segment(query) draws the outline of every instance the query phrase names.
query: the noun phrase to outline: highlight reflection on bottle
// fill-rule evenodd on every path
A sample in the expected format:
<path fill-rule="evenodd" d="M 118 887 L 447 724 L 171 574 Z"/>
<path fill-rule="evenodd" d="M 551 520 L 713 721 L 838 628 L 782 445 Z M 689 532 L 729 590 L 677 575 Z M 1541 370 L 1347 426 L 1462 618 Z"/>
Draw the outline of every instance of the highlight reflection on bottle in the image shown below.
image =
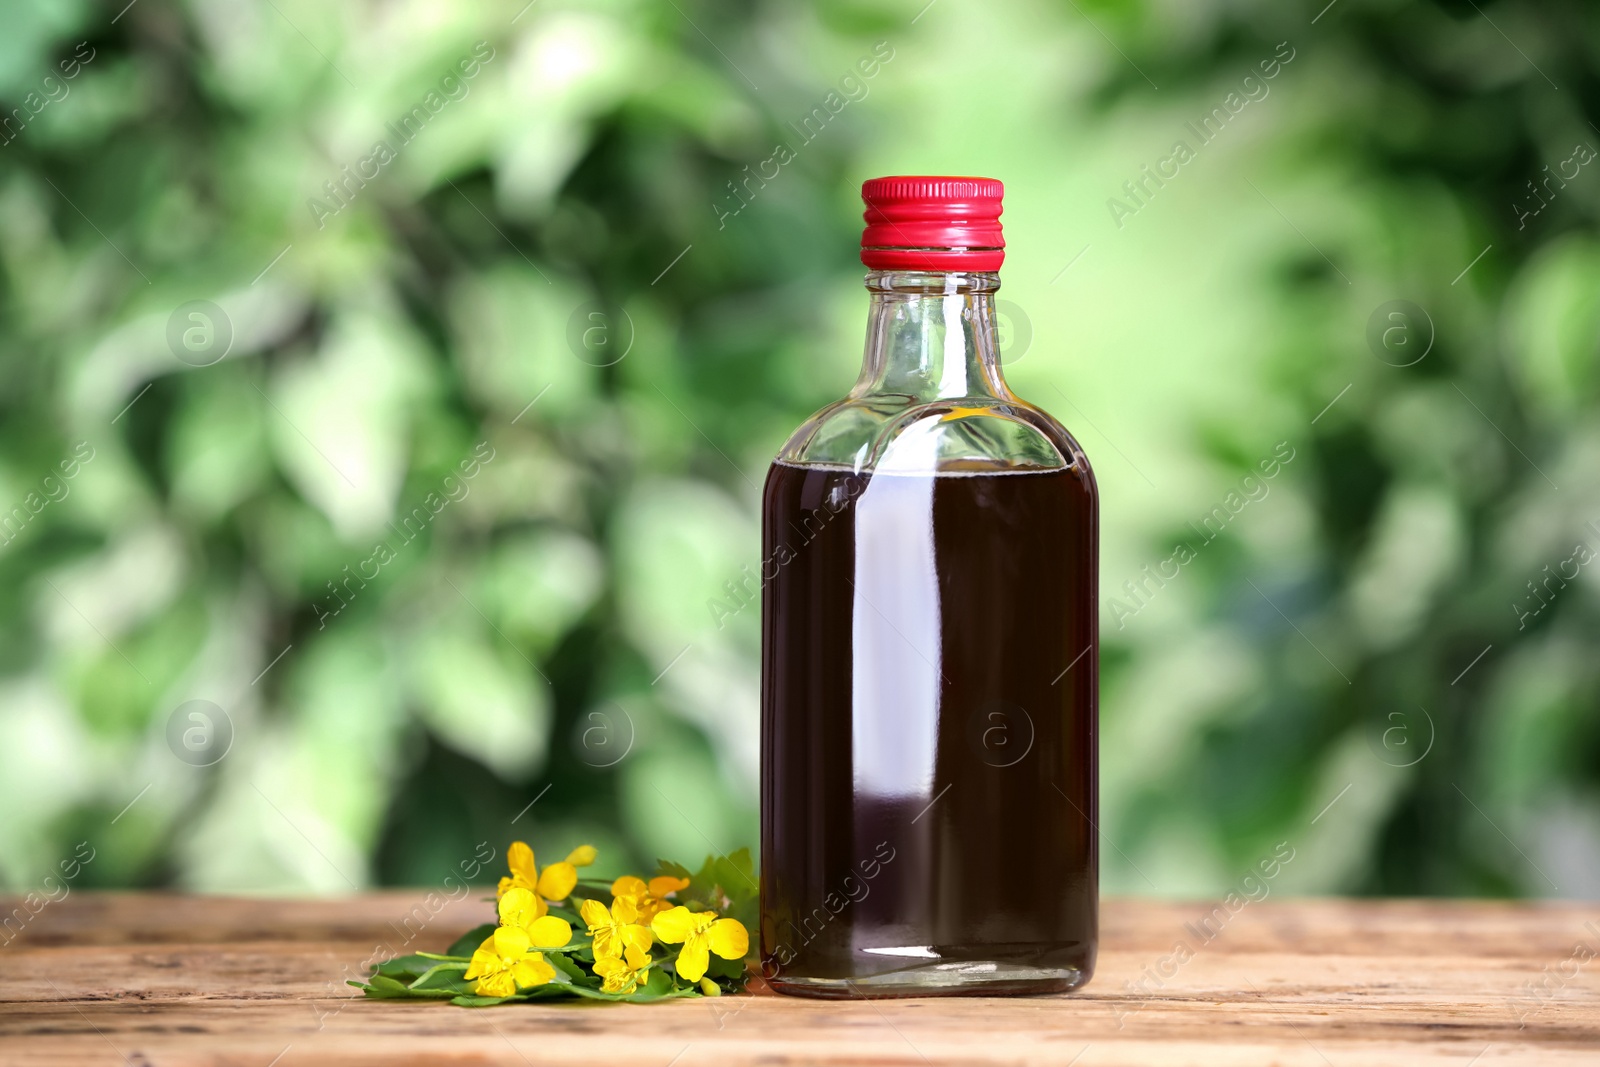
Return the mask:
<path fill-rule="evenodd" d="M 1097 491 L 1084 452 L 1059 422 L 1011 393 L 1001 377 L 993 300 L 1001 261 L 1000 182 L 973 178 L 885 178 L 867 183 L 863 254 L 871 303 L 863 372 L 848 396 L 811 417 L 789 440 L 768 473 L 764 497 L 763 558 L 784 560 L 763 572 L 762 956 L 769 982 L 781 992 L 823 996 L 1038 992 L 1077 988 L 1092 974 L 1097 932 Z"/>

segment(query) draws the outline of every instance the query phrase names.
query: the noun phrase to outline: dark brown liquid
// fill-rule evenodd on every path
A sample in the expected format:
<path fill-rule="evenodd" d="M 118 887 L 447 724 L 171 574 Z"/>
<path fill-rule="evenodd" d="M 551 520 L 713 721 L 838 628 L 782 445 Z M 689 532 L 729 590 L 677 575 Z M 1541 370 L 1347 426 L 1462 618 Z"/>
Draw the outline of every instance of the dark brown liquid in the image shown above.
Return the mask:
<path fill-rule="evenodd" d="M 1039 991 L 1075 988 L 1093 972 L 1097 914 L 1096 645 L 1097 539 L 1095 490 L 1087 471 L 965 471 L 929 477 L 778 465 L 769 472 L 764 497 L 762 811 L 762 957 L 769 979 L 779 990 L 817 995 Z"/>

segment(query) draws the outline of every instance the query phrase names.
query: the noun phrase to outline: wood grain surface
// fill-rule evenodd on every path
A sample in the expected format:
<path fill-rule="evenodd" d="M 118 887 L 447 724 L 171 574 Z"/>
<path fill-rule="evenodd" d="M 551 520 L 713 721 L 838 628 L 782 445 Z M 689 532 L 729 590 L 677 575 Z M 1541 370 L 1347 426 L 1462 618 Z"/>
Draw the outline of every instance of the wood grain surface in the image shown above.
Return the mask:
<path fill-rule="evenodd" d="M 1248 905 L 1214 933 L 1200 927 L 1212 904 L 1105 900 L 1098 974 L 1082 992 L 1057 997 L 828 1002 L 785 998 L 760 989 L 752 995 L 644 1006 L 595 1003 L 463 1009 L 441 1004 L 368 1002 L 342 983 L 376 955 L 438 950 L 491 913 L 482 900 L 443 901 L 420 891 L 296 901 L 74 892 L 0 935 L 0 1064 L 208 1064 L 259 1067 L 378 1062 L 635 1067 L 754 1064 L 1074 1064 L 1078 1067 L 1277 1064 L 1322 1067 L 1405 1065 L 1600 1064 L 1600 907 L 1454 902 L 1267 901 Z M 23 905 L 12 899 L 0 902 L 0 918 Z"/>

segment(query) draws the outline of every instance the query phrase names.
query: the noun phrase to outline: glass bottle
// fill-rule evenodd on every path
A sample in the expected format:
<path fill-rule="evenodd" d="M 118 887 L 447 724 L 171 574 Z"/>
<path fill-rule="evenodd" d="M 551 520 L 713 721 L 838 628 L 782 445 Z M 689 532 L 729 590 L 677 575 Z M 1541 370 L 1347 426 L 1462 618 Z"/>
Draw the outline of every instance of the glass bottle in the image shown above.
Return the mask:
<path fill-rule="evenodd" d="M 863 256 L 871 298 L 863 368 L 849 396 L 819 411 L 792 435 L 770 468 L 763 498 L 763 593 L 761 949 L 765 975 L 779 992 L 828 997 L 1055 992 L 1078 987 L 1092 975 L 1097 939 L 1097 489 L 1083 450 L 1060 423 L 1011 392 L 1002 378 L 994 297 L 1003 253 L 1000 181 L 975 178 L 895 177 L 867 181 Z"/>

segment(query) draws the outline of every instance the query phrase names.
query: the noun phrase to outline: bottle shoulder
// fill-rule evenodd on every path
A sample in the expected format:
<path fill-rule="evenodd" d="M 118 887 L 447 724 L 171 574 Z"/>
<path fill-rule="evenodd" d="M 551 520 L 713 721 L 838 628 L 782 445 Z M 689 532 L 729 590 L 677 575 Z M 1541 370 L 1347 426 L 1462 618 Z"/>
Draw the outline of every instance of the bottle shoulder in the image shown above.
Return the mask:
<path fill-rule="evenodd" d="M 876 392 L 848 396 L 817 411 L 792 434 L 776 458 L 789 465 L 845 467 L 854 470 L 895 470 L 923 472 L 997 467 L 1045 470 L 1076 468 L 1093 484 L 1092 468 L 1079 442 L 1061 422 L 1039 407 L 1011 394 L 926 399 L 903 394 Z"/>

